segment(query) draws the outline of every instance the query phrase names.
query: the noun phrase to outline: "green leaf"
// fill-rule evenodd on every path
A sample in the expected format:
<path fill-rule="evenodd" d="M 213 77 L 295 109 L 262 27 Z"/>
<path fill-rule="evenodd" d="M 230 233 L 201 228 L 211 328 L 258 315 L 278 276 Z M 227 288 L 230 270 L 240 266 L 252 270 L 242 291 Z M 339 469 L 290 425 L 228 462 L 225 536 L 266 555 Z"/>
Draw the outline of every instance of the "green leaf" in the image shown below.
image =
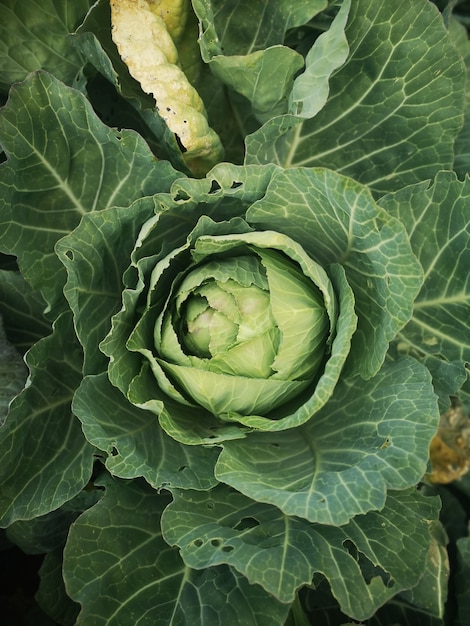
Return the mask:
<path fill-rule="evenodd" d="M 444 168 L 451 168 L 453 161 L 453 142 L 462 124 L 464 77 L 463 64 L 450 39 L 437 9 L 427 0 L 388 2 L 358 0 L 352 4 L 346 32 L 351 54 L 345 64 L 331 76 L 329 100 L 315 117 L 304 121 L 291 115 L 273 118 L 247 138 L 246 163 L 275 163 L 284 167 L 303 166 L 317 166 L 328 167 L 366 184 L 378 195 L 421 180 Z"/>
<path fill-rule="evenodd" d="M 305 62 L 305 71 L 296 78 L 289 99 L 289 113 L 304 118 L 312 118 L 321 110 L 327 101 L 329 93 L 329 80 L 331 75 L 345 63 L 349 53 L 349 47 L 344 31 L 351 5 L 351 0 L 344 0 L 329 29 L 320 35 L 307 54 Z"/>
<path fill-rule="evenodd" d="M 83 437 L 78 420 L 72 415 L 70 405 L 73 394 L 81 379 L 81 351 L 74 338 L 71 315 L 65 313 L 55 321 L 53 333 L 33 346 L 26 356 L 26 362 L 30 370 L 27 387 L 12 402 L 7 421 L 0 430 L 0 497 L 1 525 L 6 526 L 19 519 L 30 519 L 50 512 L 75 496 L 87 483 L 91 474 L 93 461 L 93 450 Z"/>
<path fill-rule="evenodd" d="M 75 626 L 80 607 L 66 594 L 62 570 L 63 562 L 63 549 L 59 548 L 54 551 L 47 554 L 39 570 L 40 582 L 35 598 L 41 608 L 50 616 L 54 619 L 54 623 L 64 626 Z"/>
<path fill-rule="evenodd" d="M 412 605 L 433 616 L 443 619 L 448 592 L 449 574 L 449 557 L 447 551 L 447 536 L 441 524 L 437 522 L 431 526 L 432 540 L 428 553 L 424 574 L 417 585 L 411 589 L 401 593 L 400 597 L 407 601 Z"/>
<path fill-rule="evenodd" d="M 9 407 L 12 400 L 23 388 L 25 384 L 27 373 L 25 365 L 21 356 L 13 346 L 9 342 L 6 337 L 1 316 L 0 317 L 0 428 L 3 426 L 9 412 Z"/>
<path fill-rule="evenodd" d="M 433 380 L 434 391 L 439 396 L 439 409 L 441 414 L 445 413 L 449 408 L 451 404 L 451 397 L 460 397 L 462 390 L 462 386 L 467 379 L 467 373 L 465 364 L 460 361 L 447 362 L 438 357 L 429 356 L 425 358 L 425 364 L 431 373 Z"/>
<path fill-rule="evenodd" d="M 194 0 L 193 4 L 195 12 L 202 24 L 201 48 L 204 54 L 208 53 L 212 55 L 222 50 L 227 55 L 243 55 L 275 45 L 282 43 L 287 30 L 306 23 L 317 14 L 325 9 L 328 5 L 327 0 L 311 0 L 293 5 L 289 0 L 280 0 L 275 3 L 254 3 L 249 0 L 235 0 L 229 4 L 219 0 Z"/>
<path fill-rule="evenodd" d="M 214 467 L 219 451 L 215 449 L 210 449 L 183 445 L 170 438 L 160 427 L 154 415 L 131 404 L 120 391 L 111 385 L 105 374 L 85 377 L 74 397 L 73 410 L 82 422 L 84 433 L 91 444 L 107 453 L 106 466 L 110 473 L 121 478 L 133 478 L 142 476 L 156 489 L 171 487 L 187 489 L 209 489 L 217 483 L 214 477 Z"/>
<path fill-rule="evenodd" d="M 259 586 L 249 585 L 241 575 L 227 567 L 211 568 L 202 572 L 191 570 L 179 558 L 177 549 L 168 546 L 162 536 L 159 524 L 162 511 L 169 502 L 169 498 L 136 481 L 127 483 L 114 481 L 104 476 L 101 482 L 106 486 L 105 494 L 98 504 L 83 514 L 71 529 L 64 555 L 64 576 L 67 591 L 82 607 L 77 623 L 112 626 L 139 623 L 154 626 L 182 626 L 186 624 L 203 624 L 209 626 L 240 623 L 249 626 L 283 626 L 289 606 L 278 603 Z"/>
<path fill-rule="evenodd" d="M 29 520 L 21 520 L 14 522 L 7 528 L 6 533 L 10 541 L 19 547 L 24 552 L 28 554 L 42 554 L 54 551 L 64 545 L 70 525 L 78 515 L 78 512 L 72 511 L 64 508 L 60 508 L 43 515 L 39 516 Z"/>
<path fill-rule="evenodd" d="M 11 84 L 25 79 L 31 71 L 41 69 L 53 72 L 56 77 L 68 84 L 72 84 L 83 67 L 84 63 L 80 54 L 71 47 L 67 36 L 80 24 L 89 8 L 92 0 L 78 0 L 72 3 L 64 3 L 59 0 L 43 0 L 39 3 L 26 3 L 16 0 L 2 0 L 2 18 L 0 22 L 0 89 L 7 91 Z"/>
<path fill-rule="evenodd" d="M 264 122 L 275 116 L 286 112 L 288 105 L 288 99 L 296 74 L 302 69 L 304 64 L 302 56 L 290 48 L 278 45 L 243 56 L 216 56 L 210 59 L 210 66 L 215 75 L 229 87 L 235 90 L 250 101 L 253 114 L 260 122 Z"/>
<path fill-rule="evenodd" d="M 276 115 L 286 112 L 289 96 L 295 76 L 304 64 L 302 56 L 292 49 L 283 45 L 286 31 L 307 22 L 316 14 L 326 8 L 327 4 L 324 0 L 315 0 L 294 5 L 286 0 L 281 0 L 275 3 L 254 3 L 247 0 L 237 0 L 229 4 L 214 0 L 194 0 L 193 7 L 200 21 L 202 33 L 200 39 L 202 57 L 216 76 L 229 87 L 249 100 L 251 104 L 253 114 L 262 122 Z"/>
<path fill-rule="evenodd" d="M 470 221 L 468 215 L 468 205 L 470 194 L 470 180 L 458 181 L 453 172 L 440 172 L 432 184 L 425 182 L 409 187 L 383 198 L 379 203 L 383 208 L 400 219 L 409 233 L 411 245 L 424 270 L 424 284 L 416 299 L 411 320 L 398 336 L 398 348 L 425 360 L 433 356 L 445 361 L 470 361 L 470 283 L 469 278 L 470 256 Z"/>
<path fill-rule="evenodd" d="M 466 536 L 457 540 L 457 569 L 455 581 L 456 581 L 456 594 L 458 606 L 458 616 L 456 622 L 456 626 L 468 626 L 468 619 L 470 608 L 470 537 Z"/>
<path fill-rule="evenodd" d="M 24 276 L 33 287 L 41 292 L 51 307 L 61 301 L 66 272 L 53 252 L 56 241 L 75 228 L 86 213 L 105 209 L 114 205 L 126 206 L 139 197 L 161 191 L 159 170 L 164 181 L 171 177 L 171 166 L 165 162 L 157 163 L 144 140 L 134 132 L 124 130 L 119 133 L 102 124 L 85 98 L 47 73 L 36 72 L 12 89 L 8 103 L 2 110 L 0 116 L 0 141 L 8 158 L 0 170 L 0 178 L 9 190 L 10 198 L 2 211 L 0 225 L 2 250 L 17 256 L 20 268 Z"/>
<path fill-rule="evenodd" d="M 20 273 L 16 271 L 0 270 L 0 309 L 9 338 L 18 351 L 23 354 L 35 343 L 51 332 L 51 324 L 43 315 L 46 304 L 40 293 L 32 289 Z"/>
<path fill-rule="evenodd" d="M 86 214 L 76 229 L 57 243 L 56 254 L 67 270 L 68 279 L 64 289 L 64 293 L 74 314 L 77 335 L 84 349 L 84 372 L 89 374 L 98 373 L 107 367 L 104 355 L 96 348 L 111 328 L 111 318 L 119 309 L 122 302 L 123 274 L 130 264 L 132 251 L 142 224 L 154 214 L 155 202 L 149 198 L 135 203 L 128 207 L 112 207 L 104 211 Z M 163 166 L 160 179 L 162 190 L 170 183 L 171 178 L 166 176 Z"/>
<path fill-rule="evenodd" d="M 94 489 L 90 483 L 72 499 L 66 502 L 59 508 L 28 520 L 19 520 L 12 523 L 6 530 L 6 535 L 10 541 L 27 554 L 42 554 L 55 551 L 64 546 L 70 526 L 80 513 L 95 504 L 102 494 L 102 490 Z"/>
<path fill-rule="evenodd" d="M 428 370 L 412 359 L 405 358 L 387 365 L 373 378 L 365 382 L 359 377 L 340 380 L 329 402 L 305 424 L 282 433 L 250 433 L 246 440 L 224 442 L 223 449 L 216 466 L 216 477 L 255 500 L 272 504 L 280 508 L 286 515 L 302 517 L 314 522 L 338 525 L 346 523 L 355 515 L 383 507 L 387 489 L 403 489 L 417 483 L 425 472 L 430 442 L 437 429 L 439 416 Z"/>
<path fill-rule="evenodd" d="M 163 536 L 170 544 L 177 545 L 186 564 L 197 569 L 227 564 L 244 574 L 252 584 L 259 584 L 281 602 L 293 602 L 297 589 L 304 585 L 309 585 L 315 572 L 321 572 L 328 580 L 333 593 L 345 613 L 355 619 L 367 619 L 388 599 L 401 590 L 415 585 L 423 573 L 430 541 L 428 521 L 437 517 L 439 500 L 426 498 L 413 490 L 389 494 L 383 510 L 354 518 L 346 525 L 338 527 L 309 523 L 299 518 L 285 516 L 275 507 L 250 500 L 228 487 L 220 486 L 209 492 L 195 492 L 179 491 L 174 493 L 174 501 L 162 515 Z"/>
<path fill-rule="evenodd" d="M 461 56 L 464 62 L 466 71 L 465 94 L 464 123 L 463 127 L 456 139 L 455 148 L 455 157 L 454 168 L 460 178 L 464 178 L 465 174 L 470 173 L 470 69 L 470 43 L 467 28 L 451 15 L 449 22 L 449 34 L 457 50 Z"/>
<path fill-rule="evenodd" d="M 295 168 L 274 175 L 263 198 L 251 206 L 247 212 L 247 221 L 256 227 L 284 233 L 300 244 L 313 259 L 325 267 L 336 262 L 345 268 L 346 277 L 353 290 L 358 321 L 357 332 L 353 335 L 349 365 L 352 371 L 360 371 L 364 377 L 372 376 L 379 370 L 390 342 L 411 316 L 413 301 L 421 285 L 422 271 L 411 250 L 407 235 L 401 223 L 378 208 L 372 198 L 368 189 L 356 182 L 331 171 L 320 169 Z"/>

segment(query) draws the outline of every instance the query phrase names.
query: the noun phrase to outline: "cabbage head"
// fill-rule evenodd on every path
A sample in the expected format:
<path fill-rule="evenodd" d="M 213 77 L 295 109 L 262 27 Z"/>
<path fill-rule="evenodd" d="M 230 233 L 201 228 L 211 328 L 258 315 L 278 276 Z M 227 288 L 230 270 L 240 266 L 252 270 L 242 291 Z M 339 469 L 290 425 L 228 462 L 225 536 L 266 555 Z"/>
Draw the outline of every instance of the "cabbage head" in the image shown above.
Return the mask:
<path fill-rule="evenodd" d="M 267 165 L 240 167 L 220 165 L 203 180 L 179 179 L 169 193 L 155 195 L 155 215 L 142 224 L 125 278 L 121 310 L 114 316 L 112 328 L 100 347 L 110 359 L 109 378 L 135 406 L 155 412 L 165 432 L 184 444 L 212 444 L 246 436 L 252 431 L 281 431 L 310 421 L 331 396 L 343 372 L 369 379 L 381 368 L 389 343 L 411 315 L 413 300 L 421 283 L 421 270 L 412 252 L 403 226 L 376 206 L 368 191 L 351 180 L 326 170 L 300 169 L 282 171 Z"/>

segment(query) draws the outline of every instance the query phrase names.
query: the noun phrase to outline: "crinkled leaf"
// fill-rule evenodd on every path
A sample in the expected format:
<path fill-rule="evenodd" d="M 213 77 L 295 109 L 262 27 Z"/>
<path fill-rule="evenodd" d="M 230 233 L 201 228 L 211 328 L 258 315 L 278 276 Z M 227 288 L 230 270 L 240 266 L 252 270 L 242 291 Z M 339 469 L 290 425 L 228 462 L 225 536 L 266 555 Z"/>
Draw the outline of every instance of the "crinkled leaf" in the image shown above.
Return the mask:
<path fill-rule="evenodd" d="M 259 586 L 248 584 L 244 577 L 228 567 L 210 568 L 202 572 L 189 569 L 181 560 L 176 549 L 169 546 L 163 539 L 160 528 L 160 515 L 170 499 L 137 481 L 127 483 L 114 481 L 108 477 L 101 479 L 107 490 L 100 502 L 81 516 L 71 529 L 64 556 L 64 575 L 67 591 L 73 599 L 81 603 L 82 607 L 77 623 L 114 626 L 139 622 L 155 626 L 182 626 L 186 624 L 203 624 L 207 626 L 219 626 L 223 624 L 243 624 L 249 626 L 280 626 L 284 623 L 289 607 L 276 601 Z"/>
<path fill-rule="evenodd" d="M 345 526 L 337 527 L 309 523 L 299 518 L 285 516 L 275 507 L 250 500 L 237 492 L 224 486 L 220 486 L 209 492 L 175 492 L 173 502 L 163 514 L 162 525 L 164 537 L 170 544 L 177 545 L 187 566 L 199 569 L 222 564 L 228 564 L 245 575 L 250 582 L 259 584 L 275 597 L 284 602 L 292 602 L 299 587 L 311 583 L 314 573 L 320 572 L 327 578 L 335 596 L 346 614 L 356 619 L 367 619 L 388 599 L 400 591 L 416 584 L 423 572 L 430 543 L 429 523 L 437 517 L 439 504 L 437 499 L 426 498 L 413 490 L 389 493 L 383 510 L 356 517 Z"/>
<path fill-rule="evenodd" d="M 27 373 L 25 365 L 21 356 L 14 347 L 7 339 L 3 325 L 2 317 L 0 315 L 0 429 L 8 416 L 9 406 L 12 400 L 23 388 L 25 384 Z"/>
<path fill-rule="evenodd" d="M 458 181 L 453 172 L 439 172 L 432 185 L 426 182 L 411 186 L 383 198 L 380 203 L 389 213 L 398 217 L 403 223 L 409 234 L 412 247 L 424 270 L 424 284 L 416 300 L 411 320 L 400 333 L 398 339 L 398 348 L 425 360 L 434 357 L 447 361 L 470 361 L 470 222 L 468 208 L 470 193 L 470 180 Z"/>
<path fill-rule="evenodd" d="M 89 8 L 92 0 L 78 0 L 71 3 L 64 3 L 59 0 L 41 0 L 41 2 L 25 3 L 20 0 L 3 0 L 0 12 L 0 90 L 8 90 L 11 84 L 23 80 L 31 71 L 39 69 L 53 72 L 56 77 L 71 85 L 83 67 L 84 62 L 80 54 L 71 47 L 68 36 L 80 24 Z"/>
<path fill-rule="evenodd" d="M 112 25 L 111 34 L 121 57 L 129 69 L 130 74 L 140 83 L 143 91 L 152 95 L 160 115 L 181 143 L 184 160 L 194 174 L 202 175 L 223 158 L 223 149 L 218 136 L 209 126 L 203 102 L 196 90 L 190 83 L 178 62 L 178 53 L 168 29 L 167 25 L 160 15 L 161 9 L 152 2 L 142 0 L 138 4 L 132 0 L 114 0 L 110 3 Z M 173 3 L 161 12 L 169 14 L 179 7 Z"/>
<path fill-rule="evenodd" d="M 0 309 L 9 338 L 16 348 L 23 354 L 35 343 L 51 332 L 51 324 L 43 315 L 46 304 L 40 293 L 32 289 L 20 273 L 16 271 L 0 270 Z"/>
<path fill-rule="evenodd" d="M 17 519 L 30 519 L 50 512 L 75 496 L 87 483 L 91 474 L 93 461 L 93 450 L 83 437 L 78 419 L 71 413 L 70 405 L 73 394 L 81 379 L 81 351 L 74 338 L 71 315 L 64 314 L 55 321 L 53 334 L 43 339 L 33 346 L 26 356 L 26 362 L 30 370 L 27 387 L 12 402 L 7 421 L 0 430 L 0 482 L 2 486 L 0 493 L 1 524 L 7 526 Z"/>
<path fill-rule="evenodd" d="M 98 99 L 104 92 L 104 83 L 99 83 L 95 94 L 93 87 L 97 81 L 91 81 L 87 87 L 90 98 L 102 109 L 106 107 L 106 112 L 111 119 L 107 119 L 108 125 L 135 129 L 144 136 L 153 150 L 160 158 L 170 160 L 174 167 L 182 171 L 186 171 L 186 166 L 174 135 L 157 112 L 152 98 L 143 92 L 138 82 L 130 76 L 127 66 L 123 62 L 112 39 L 110 26 L 111 21 L 109 0 L 98 0 L 90 10 L 82 25 L 70 37 L 71 42 L 109 83 L 108 88 L 112 85 L 115 89 L 111 102 Z M 118 101 L 121 94 L 122 100 Z"/>
<path fill-rule="evenodd" d="M 91 444 L 107 453 L 106 466 L 111 473 L 121 478 L 133 478 L 142 476 L 155 488 L 175 487 L 187 489 L 209 489 L 217 483 L 214 477 L 214 467 L 219 451 L 215 449 L 200 448 L 181 444 L 173 440 L 161 429 L 154 414 L 140 409 L 129 403 L 122 393 L 111 385 L 105 373 L 102 375 L 85 377 L 74 398 L 73 409 L 82 422 L 85 435 Z"/>
<path fill-rule="evenodd" d="M 159 169 L 164 180 L 168 179 L 171 166 L 166 163 L 157 164 L 145 141 L 136 133 L 124 130 L 119 133 L 102 124 L 85 98 L 47 73 L 37 72 L 13 88 L 8 103 L 0 113 L 0 141 L 9 160 L 0 167 L 0 178 L 7 181 L 10 191 L 9 201 L 2 212 L 0 226 L 3 231 L 0 242 L 4 251 L 17 256 L 22 273 L 34 288 L 39 289 L 52 307 L 60 300 L 65 279 L 65 271 L 54 253 L 54 246 L 57 240 L 74 229 L 87 212 L 105 209 L 114 205 L 126 206 L 139 197 L 161 191 Z"/>
<path fill-rule="evenodd" d="M 367 0 L 353 1 L 346 31 L 350 52 L 348 60 L 331 78 L 329 98 L 322 110 L 313 118 L 304 121 L 291 115 L 275 117 L 247 138 L 247 163 L 274 162 L 284 167 L 303 166 L 324 166 L 348 175 L 369 185 L 378 195 L 418 181 L 452 165 L 453 159 L 453 142 L 462 124 L 464 77 L 463 63 L 450 40 L 438 10 L 427 0 L 388 2 L 371 2 Z"/>
<path fill-rule="evenodd" d="M 413 254 L 403 225 L 380 210 L 374 202 L 368 189 L 350 179 L 329 170 L 298 168 L 278 173 L 272 180 L 264 197 L 249 208 L 246 219 L 256 227 L 282 232 L 301 244 L 314 259 L 325 267 L 334 262 L 344 266 L 347 279 L 353 290 L 358 321 L 358 329 L 353 338 L 349 366 L 366 377 L 371 376 L 380 368 L 391 340 L 410 318 L 413 301 L 421 285 L 421 269 Z"/>
<path fill-rule="evenodd" d="M 247 440 L 225 442 L 216 467 L 216 477 L 257 501 L 270 503 L 280 508 L 286 515 L 302 517 L 314 522 L 337 525 L 344 524 L 355 515 L 380 508 L 384 505 L 387 489 L 402 489 L 417 483 L 425 472 L 430 442 L 436 431 L 439 417 L 429 374 L 426 368 L 411 359 L 403 359 L 387 365 L 373 378 L 366 382 L 359 378 L 341 379 L 328 403 L 304 425 L 282 433 L 250 433 Z"/>

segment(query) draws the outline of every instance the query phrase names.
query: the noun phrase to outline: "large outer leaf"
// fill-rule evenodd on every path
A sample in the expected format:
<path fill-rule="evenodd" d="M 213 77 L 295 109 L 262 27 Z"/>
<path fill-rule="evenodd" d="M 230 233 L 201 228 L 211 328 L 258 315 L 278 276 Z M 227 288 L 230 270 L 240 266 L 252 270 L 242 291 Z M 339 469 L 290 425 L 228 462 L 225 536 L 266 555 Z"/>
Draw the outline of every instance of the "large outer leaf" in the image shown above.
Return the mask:
<path fill-rule="evenodd" d="M 110 384 L 106 374 L 85 377 L 74 398 L 73 409 L 82 422 L 85 435 L 92 444 L 107 453 L 106 467 L 113 474 L 121 478 L 132 478 L 142 476 L 155 488 L 176 487 L 187 489 L 209 489 L 217 483 L 214 477 L 214 466 L 219 450 L 185 446 L 172 439 L 159 427 L 154 414 L 142 410 L 129 403 L 123 394 Z"/>
<path fill-rule="evenodd" d="M 100 502 L 81 516 L 71 529 L 64 555 L 64 575 L 67 590 L 71 597 L 82 604 L 82 610 L 75 624 L 90 626 L 120 626 L 124 624 L 146 626 L 221 626 L 225 624 L 241 624 L 248 626 L 280 626 L 284 623 L 289 607 L 278 602 L 257 585 L 250 585 L 241 575 L 227 567 L 211 568 L 202 572 L 190 570 L 179 558 L 177 549 L 169 547 L 162 538 L 160 527 L 160 516 L 169 499 L 139 482 L 126 483 L 112 481 L 109 477 L 103 480 L 107 490 Z"/>
<path fill-rule="evenodd" d="M 62 296 L 62 288 L 65 282 L 65 272 L 54 253 L 54 245 L 59 238 L 73 230 L 87 212 L 101 210 L 114 205 L 128 205 L 138 197 L 166 190 L 169 183 L 176 176 L 167 162 L 157 163 L 144 140 L 134 132 L 123 130 L 120 134 L 101 123 L 84 97 L 45 72 L 36 72 L 12 89 L 9 100 L 0 115 L 0 140 L 8 159 L 0 168 L 0 180 L 6 180 L 9 197 L 0 217 L 1 249 L 17 256 L 23 274 L 35 289 L 41 290 L 51 306 Z"/>
<path fill-rule="evenodd" d="M 344 524 L 355 515 L 380 508 L 384 505 L 387 489 L 403 489 L 417 483 L 425 472 L 430 442 L 436 430 L 439 416 L 429 374 L 425 367 L 411 359 L 404 358 L 394 363 L 385 365 L 374 378 L 364 382 L 360 377 L 340 380 L 331 398 L 325 406 L 305 424 L 283 433 L 251 433 L 246 440 L 225 442 L 216 467 L 217 478 L 256 500 L 277 505 L 286 515 L 303 517 L 313 522 L 337 525 Z"/>
<path fill-rule="evenodd" d="M 461 178 L 470 172 L 470 43 L 467 28 L 456 19 L 451 17 L 449 24 L 449 34 L 453 42 L 464 61 L 466 71 L 464 121 L 463 127 L 456 140 L 455 147 L 455 157 L 454 168 Z"/>
<path fill-rule="evenodd" d="M 55 76 L 68 84 L 72 84 L 85 63 L 80 55 L 71 47 L 68 36 L 81 22 L 89 8 L 92 0 L 76 0 L 72 2 L 64 2 L 60 0 L 44 0 L 26 3 L 19 0 L 2 0 L 0 11 L 0 90 L 7 90 L 12 83 L 23 80 L 32 70 L 42 69 L 53 72 Z"/>
<path fill-rule="evenodd" d="M 51 332 L 51 325 L 44 316 L 45 302 L 39 292 L 34 291 L 19 272 L 13 271 L 0 270 L 0 309 L 9 339 L 21 353 L 25 352 L 35 343 Z"/>
<path fill-rule="evenodd" d="M 298 518 L 284 516 L 277 508 L 253 501 L 224 486 L 220 486 L 209 492 L 178 492 L 174 494 L 175 501 L 163 512 L 162 525 L 164 537 L 171 544 L 178 545 L 184 560 L 188 566 L 200 569 L 227 563 L 244 574 L 250 582 L 260 584 L 275 597 L 284 602 L 292 602 L 298 587 L 311 583 L 314 573 L 320 572 L 328 579 L 333 593 L 346 614 L 356 619 L 367 619 L 388 599 L 401 590 L 415 585 L 423 572 L 430 543 L 429 524 L 438 514 L 439 503 L 437 499 L 426 498 L 413 490 L 399 493 L 390 493 L 383 510 L 356 517 L 347 526 L 335 527 L 309 523 Z M 372 566 L 376 567 L 371 578 L 368 574 Z"/>
<path fill-rule="evenodd" d="M 30 519 L 50 512 L 75 496 L 86 484 L 91 474 L 93 461 L 93 448 L 84 440 L 79 421 L 71 414 L 70 404 L 74 392 L 81 379 L 81 351 L 74 338 L 71 315 L 66 313 L 57 319 L 53 333 L 36 344 L 27 354 L 26 361 L 30 369 L 29 384 L 12 403 L 7 421 L 0 431 L 0 525 L 5 526 L 18 519 Z"/>
<path fill-rule="evenodd" d="M 408 187 L 394 194 L 384 197 L 380 203 L 387 211 L 396 216 L 402 221 L 409 234 L 412 247 L 424 270 L 424 284 L 416 300 L 411 320 L 401 332 L 398 338 L 400 349 L 422 358 L 437 357 L 445 361 L 470 361 L 470 217 L 468 208 L 470 199 L 470 180 L 458 181 L 453 172 L 440 172 L 431 185 L 427 182 Z"/>
<path fill-rule="evenodd" d="M 413 606 L 418 608 L 437 618 L 443 619 L 448 592 L 449 574 L 449 556 L 447 550 L 448 539 L 445 530 L 438 521 L 431 526 L 432 540 L 429 548 L 425 571 L 419 582 L 415 587 L 400 594 L 401 598 L 407 601 Z"/>
<path fill-rule="evenodd" d="M 118 311 L 121 305 L 123 285 L 122 276 L 130 263 L 131 252 L 134 247 L 138 232 L 143 223 L 154 214 L 155 202 L 151 199 L 146 199 L 127 207 L 112 207 L 107 210 L 87 214 L 76 229 L 57 243 L 56 249 L 57 255 L 66 268 L 68 279 L 64 289 L 64 293 L 74 314 L 76 331 L 84 349 L 84 373 L 89 374 L 98 373 L 106 368 L 106 357 L 96 348 L 110 329 L 112 315 Z"/>
<path fill-rule="evenodd" d="M 65 590 L 62 567 L 63 567 L 63 549 L 60 548 L 46 555 L 39 571 L 40 583 L 35 599 L 44 611 L 54 619 L 54 623 L 64 626 L 75 626 L 80 607 L 66 594 Z"/>
<path fill-rule="evenodd" d="M 464 76 L 463 64 L 451 42 L 437 9 L 427 0 L 384 2 L 380 0 L 356 0 L 353 4 L 345 33 L 351 49 L 349 59 L 331 78 L 329 99 L 324 107 L 314 118 L 303 121 L 293 116 L 279 116 L 271 120 L 247 139 L 247 163 L 273 162 L 285 167 L 300 166 L 322 166 L 334 169 L 367 184 L 378 194 L 397 189 L 436 173 L 439 169 L 451 167 L 453 160 L 453 142 L 462 124 Z"/>

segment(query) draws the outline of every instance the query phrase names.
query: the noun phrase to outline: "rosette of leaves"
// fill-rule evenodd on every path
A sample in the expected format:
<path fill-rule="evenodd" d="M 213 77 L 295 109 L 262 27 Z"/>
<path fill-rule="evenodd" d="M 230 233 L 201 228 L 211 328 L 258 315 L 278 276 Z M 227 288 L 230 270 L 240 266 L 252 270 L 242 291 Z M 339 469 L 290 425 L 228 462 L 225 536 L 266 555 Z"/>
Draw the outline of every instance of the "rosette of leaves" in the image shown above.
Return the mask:
<path fill-rule="evenodd" d="M 76 230 L 57 244 L 57 251 L 69 274 L 65 292 L 74 313 L 78 336 L 84 348 L 87 376 L 75 396 L 74 407 L 92 444 L 112 452 L 109 463 L 148 467 L 143 474 L 155 485 L 161 480 L 149 461 L 149 439 L 143 450 L 130 433 L 125 437 L 132 456 L 123 455 L 122 440 L 96 433 L 103 405 L 98 395 L 118 392 L 116 403 L 158 417 L 145 432 L 159 429 L 192 455 L 189 466 L 198 486 L 226 482 L 251 497 L 279 506 L 285 513 L 327 523 L 345 523 L 351 516 L 383 505 L 387 486 L 401 489 L 418 481 L 425 470 L 428 443 L 436 427 L 436 403 L 427 370 L 409 358 L 383 366 L 390 342 L 411 316 L 413 301 L 422 283 L 422 270 L 412 252 L 403 224 L 378 207 L 367 189 L 348 178 L 324 169 L 296 169 L 284 171 L 274 166 L 236 166 L 222 163 L 202 180 L 182 178 L 176 181 L 169 192 L 138 200 L 125 211 L 126 230 L 120 221 L 100 213 L 86 215 Z M 114 315 L 99 317 L 101 285 L 105 269 L 89 274 L 85 260 L 93 247 L 94 263 L 105 262 L 111 242 L 119 242 L 115 285 Z M 355 486 L 358 473 L 365 473 L 370 481 L 367 496 Z M 424 401 L 415 418 L 427 425 L 411 432 L 418 397 Z M 404 403 L 395 401 L 397 379 L 401 381 L 400 395 Z M 121 246 L 129 231 L 136 235 Z M 392 404 L 398 412 L 388 421 Z M 405 417 L 410 430 L 396 419 Z M 378 397 L 383 410 L 376 410 Z"/>

